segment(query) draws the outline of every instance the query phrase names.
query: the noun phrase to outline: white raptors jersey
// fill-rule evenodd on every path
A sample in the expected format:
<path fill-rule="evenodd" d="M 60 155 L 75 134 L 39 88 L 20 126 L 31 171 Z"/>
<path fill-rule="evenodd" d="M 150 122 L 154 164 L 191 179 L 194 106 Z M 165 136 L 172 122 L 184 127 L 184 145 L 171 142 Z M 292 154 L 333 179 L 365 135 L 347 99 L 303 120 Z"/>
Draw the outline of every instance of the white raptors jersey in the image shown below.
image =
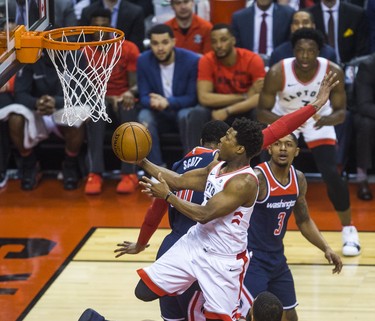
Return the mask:
<path fill-rule="evenodd" d="M 325 75 L 328 71 L 329 66 L 329 62 L 326 58 L 317 57 L 318 65 L 317 70 L 313 78 L 309 81 L 305 83 L 298 79 L 295 72 L 294 67 L 295 57 L 282 60 L 284 84 L 282 91 L 278 92 L 277 101 L 272 111 L 278 115 L 284 115 L 293 112 L 306 105 L 311 103 L 315 100 L 320 88 L 320 85 Z M 315 122 L 314 117 L 310 117 L 295 133 L 298 137 L 302 131 L 306 142 L 317 140 L 325 138 L 335 140 L 336 136 L 334 131 L 333 126 L 324 126 L 321 130 L 316 130 L 314 127 Z M 329 101 L 319 110 L 318 114 L 322 116 L 328 115 L 332 113 L 332 109 Z"/>
<path fill-rule="evenodd" d="M 221 254 L 239 254 L 246 250 L 247 246 L 247 233 L 250 218 L 255 203 L 250 207 L 245 207 L 241 206 L 231 213 L 222 217 L 217 218 L 205 224 L 198 223 L 189 230 L 189 236 L 199 239 L 200 243 L 204 246 L 205 250 Z M 257 179 L 253 169 L 249 166 L 230 173 L 220 174 L 220 170 L 225 162 L 219 162 L 211 171 L 208 176 L 204 194 L 204 200 L 202 205 L 205 205 L 210 198 L 223 190 L 227 182 L 236 175 L 243 174 L 253 175 Z"/>

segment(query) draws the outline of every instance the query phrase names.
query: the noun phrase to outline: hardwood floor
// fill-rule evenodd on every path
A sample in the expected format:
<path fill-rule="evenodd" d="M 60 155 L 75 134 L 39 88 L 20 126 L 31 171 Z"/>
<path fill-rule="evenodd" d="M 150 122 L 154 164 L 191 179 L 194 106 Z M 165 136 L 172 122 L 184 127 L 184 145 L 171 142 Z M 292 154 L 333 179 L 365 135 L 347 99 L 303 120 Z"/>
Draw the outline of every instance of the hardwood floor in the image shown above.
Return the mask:
<path fill-rule="evenodd" d="M 150 200 L 139 192 L 125 196 L 115 194 L 116 180 L 106 180 L 103 194 L 96 196 L 85 196 L 82 185 L 78 191 L 64 191 L 61 182 L 54 179 L 45 179 L 34 192 L 22 192 L 19 187 L 19 181 L 11 180 L 6 188 L 0 191 L 0 321 L 28 320 L 56 320 L 76 320 L 86 307 L 93 307 L 110 319 L 119 321 L 160 320 L 157 303 L 144 303 L 137 300 L 132 293 L 138 278 L 134 270 L 151 262 L 162 236 L 168 230 L 159 230 L 149 249 L 140 256 L 128 256 L 122 260 L 114 259 L 113 251 L 117 242 L 127 239 L 135 240 Z M 373 213 L 374 202 L 361 202 L 355 197 L 356 185 L 350 184 L 353 220 L 360 232 L 363 249 L 362 255 L 356 258 L 344 258 L 345 266 L 342 275 L 332 276 L 322 254 L 306 242 L 298 232 L 288 232 L 285 240 L 287 255 L 295 278 L 299 303 L 298 312 L 301 320 L 326 320 L 336 316 L 343 320 L 372 320 L 375 310 L 372 306 L 373 289 L 375 285 L 375 258 L 374 247 L 375 217 Z M 334 249 L 340 252 L 341 232 L 340 223 L 327 198 L 324 185 L 318 182 L 310 182 L 308 194 L 311 215 Z M 293 218 L 288 226 L 291 231 L 296 229 Z M 161 226 L 167 229 L 168 223 L 165 217 Z"/>

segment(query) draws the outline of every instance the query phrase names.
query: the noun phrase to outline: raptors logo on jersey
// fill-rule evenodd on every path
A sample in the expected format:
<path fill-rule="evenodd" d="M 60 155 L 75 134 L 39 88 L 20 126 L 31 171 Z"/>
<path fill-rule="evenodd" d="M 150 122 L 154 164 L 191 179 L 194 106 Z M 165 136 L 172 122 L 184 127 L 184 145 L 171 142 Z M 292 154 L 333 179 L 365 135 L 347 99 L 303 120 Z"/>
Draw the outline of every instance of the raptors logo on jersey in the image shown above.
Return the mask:
<path fill-rule="evenodd" d="M 252 207 L 245 207 L 241 206 L 231 213 L 225 216 L 217 218 L 205 224 L 198 223 L 187 233 L 194 233 L 196 237 L 202 240 L 202 244 L 209 250 L 213 252 L 228 254 L 237 254 L 246 250 L 247 232 L 250 217 L 253 210 L 254 203 Z M 230 179 L 239 174 L 248 174 L 257 177 L 250 165 L 236 171 L 224 174 L 220 174 L 220 171 L 225 162 L 219 162 L 211 171 L 208 177 L 204 194 L 205 199 L 201 205 L 205 205 L 212 196 L 222 191 Z"/>
<path fill-rule="evenodd" d="M 282 91 L 278 92 L 277 101 L 272 111 L 278 115 L 284 115 L 289 114 L 314 101 L 319 91 L 320 85 L 329 68 L 329 60 L 319 57 L 317 57 L 318 66 L 315 74 L 311 80 L 307 82 L 302 82 L 297 76 L 294 68 L 295 58 L 289 58 L 282 60 L 282 64 L 284 81 L 284 86 Z M 318 129 L 314 127 L 316 121 L 312 116 L 297 130 L 293 133 L 298 137 L 302 133 L 305 141 L 310 148 L 319 145 L 324 142 L 333 145 L 336 143 L 336 134 L 333 126 L 324 126 Z M 317 114 L 324 116 L 332 113 L 332 109 L 329 100 L 319 111 Z"/>

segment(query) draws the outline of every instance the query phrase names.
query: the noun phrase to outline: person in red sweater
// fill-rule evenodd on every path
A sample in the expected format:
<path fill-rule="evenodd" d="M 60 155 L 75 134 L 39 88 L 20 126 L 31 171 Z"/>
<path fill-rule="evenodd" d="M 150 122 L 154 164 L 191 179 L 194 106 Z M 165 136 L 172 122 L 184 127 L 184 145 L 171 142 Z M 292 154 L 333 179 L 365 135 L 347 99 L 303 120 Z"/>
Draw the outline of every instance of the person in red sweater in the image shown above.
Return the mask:
<path fill-rule="evenodd" d="M 179 47 L 193 51 L 199 54 L 205 54 L 211 50 L 210 36 L 210 32 L 212 28 L 212 24 L 209 22 L 194 14 L 194 0 L 171 0 L 171 4 L 172 8 L 175 13 L 175 17 L 165 23 L 173 29 L 176 42 L 176 47 Z"/>
<path fill-rule="evenodd" d="M 252 114 L 253 110 L 257 107 L 259 95 L 263 85 L 263 80 L 266 74 L 264 64 L 262 58 L 257 54 L 245 49 L 235 47 L 236 40 L 231 26 L 226 24 L 216 24 L 211 31 L 211 43 L 213 50 L 202 57 L 199 62 L 198 73 L 198 98 L 201 105 L 207 108 L 213 119 L 226 121 L 229 125 L 233 122 L 234 118 L 241 117 L 256 119 Z"/>

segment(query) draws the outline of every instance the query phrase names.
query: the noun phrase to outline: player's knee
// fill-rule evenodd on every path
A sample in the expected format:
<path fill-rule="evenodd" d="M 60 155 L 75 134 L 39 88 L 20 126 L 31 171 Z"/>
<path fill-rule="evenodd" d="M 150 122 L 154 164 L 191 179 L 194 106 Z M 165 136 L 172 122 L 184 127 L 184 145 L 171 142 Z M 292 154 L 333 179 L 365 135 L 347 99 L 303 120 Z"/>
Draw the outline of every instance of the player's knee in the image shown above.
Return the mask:
<path fill-rule="evenodd" d="M 289 310 L 284 310 L 283 315 L 282 321 L 298 321 L 298 316 L 295 309 L 294 308 Z"/>
<path fill-rule="evenodd" d="M 137 285 L 135 289 L 135 296 L 139 299 L 146 302 L 152 301 L 159 298 L 159 296 L 149 289 L 147 285 L 142 281 L 144 280 L 140 280 Z"/>

